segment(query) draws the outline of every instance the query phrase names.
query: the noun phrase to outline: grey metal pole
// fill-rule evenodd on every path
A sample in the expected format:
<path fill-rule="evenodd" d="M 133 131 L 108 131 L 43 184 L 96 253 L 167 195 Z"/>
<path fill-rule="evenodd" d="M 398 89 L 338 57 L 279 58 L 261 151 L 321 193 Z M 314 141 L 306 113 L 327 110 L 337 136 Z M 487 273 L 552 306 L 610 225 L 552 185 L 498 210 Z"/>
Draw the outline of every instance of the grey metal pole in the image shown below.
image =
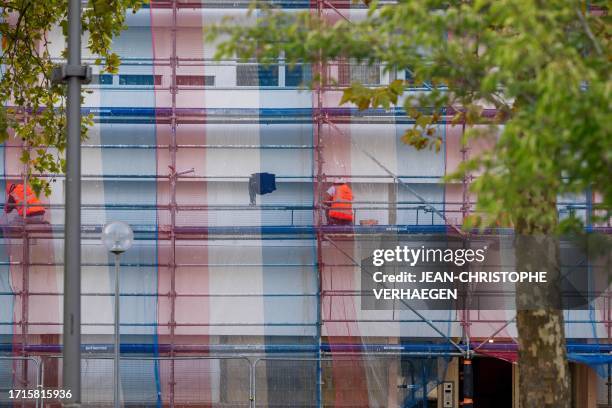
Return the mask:
<path fill-rule="evenodd" d="M 70 0 L 68 6 L 68 60 L 65 70 L 68 90 L 66 106 L 67 122 L 66 175 L 64 257 L 65 261 L 64 274 L 63 366 L 63 388 L 71 391 L 72 397 L 65 406 L 80 407 L 81 399 L 81 301 L 80 297 L 81 291 L 80 221 L 81 178 L 80 148 L 81 134 L 81 76 L 73 75 L 72 67 L 81 67 L 81 0 Z"/>
<path fill-rule="evenodd" d="M 114 408 L 120 408 L 120 286 L 119 282 L 120 262 L 120 253 L 116 252 L 115 255 L 115 295 L 114 310 L 115 314 L 114 321 Z"/>

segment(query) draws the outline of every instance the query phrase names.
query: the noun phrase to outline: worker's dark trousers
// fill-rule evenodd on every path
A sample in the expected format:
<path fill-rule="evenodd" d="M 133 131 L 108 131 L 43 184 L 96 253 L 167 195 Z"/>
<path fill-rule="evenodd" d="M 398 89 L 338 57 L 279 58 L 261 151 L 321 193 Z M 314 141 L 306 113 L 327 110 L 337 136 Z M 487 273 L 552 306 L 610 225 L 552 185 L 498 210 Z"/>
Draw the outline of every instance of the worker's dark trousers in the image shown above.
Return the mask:
<path fill-rule="evenodd" d="M 331 217 L 329 217 L 329 225 L 352 225 L 354 221 L 350 220 L 342 219 L 338 219 Z"/>
<path fill-rule="evenodd" d="M 7 216 L 7 225 L 14 225 L 35 224 L 44 223 L 44 214 L 33 215 L 25 217 L 25 218 L 14 211 Z"/>

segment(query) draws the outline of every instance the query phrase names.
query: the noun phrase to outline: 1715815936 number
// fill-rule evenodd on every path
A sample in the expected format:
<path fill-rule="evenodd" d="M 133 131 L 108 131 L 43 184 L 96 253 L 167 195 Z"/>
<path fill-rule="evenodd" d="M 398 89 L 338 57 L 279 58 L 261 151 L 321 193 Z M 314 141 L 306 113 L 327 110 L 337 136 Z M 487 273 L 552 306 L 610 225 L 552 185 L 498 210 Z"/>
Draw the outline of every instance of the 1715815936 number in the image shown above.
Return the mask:
<path fill-rule="evenodd" d="M 70 390 L 58 389 L 40 389 L 12 389 L 8 391 L 9 399 L 40 399 L 38 398 L 47 399 L 69 399 L 73 396 Z"/>

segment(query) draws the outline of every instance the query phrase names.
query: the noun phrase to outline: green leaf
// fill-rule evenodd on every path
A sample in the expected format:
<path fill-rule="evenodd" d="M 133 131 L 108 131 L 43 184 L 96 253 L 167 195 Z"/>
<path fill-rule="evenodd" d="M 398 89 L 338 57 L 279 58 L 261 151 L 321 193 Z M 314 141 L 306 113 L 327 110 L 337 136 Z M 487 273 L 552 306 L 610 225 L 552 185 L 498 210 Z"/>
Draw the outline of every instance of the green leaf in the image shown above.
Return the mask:
<path fill-rule="evenodd" d="M 30 161 L 30 154 L 28 150 L 22 150 L 20 157 L 20 161 L 21 163 L 28 164 Z"/>
<path fill-rule="evenodd" d="M 396 79 L 389 84 L 389 89 L 394 93 L 397 95 L 401 95 L 404 91 L 404 81 L 399 79 Z"/>
<path fill-rule="evenodd" d="M 9 137 L 8 130 L 8 121 L 6 109 L 2 106 L 0 106 L 0 143 L 4 143 L 8 138 Z"/>
<path fill-rule="evenodd" d="M 424 128 L 431 124 L 432 120 L 431 116 L 421 115 L 417 117 L 415 123 L 416 121 L 417 126 Z"/>
<path fill-rule="evenodd" d="M 0 37 L 14 39 L 10 54 L 1 53 L 2 74 L 0 78 L 0 144 L 9 138 L 9 129 L 13 131 L 17 140 L 32 148 L 32 155 L 25 149 L 18 159 L 27 167 L 26 171 L 37 193 L 50 194 L 49 181 L 36 177 L 40 173 L 56 173 L 64 170 L 65 164 L 61 156 L 65 149 L 65 85 L 48 83 L 48 77 L 54 64 L 49 46 L 43 35 L 59 26 L 65 36 L 68 28 L 66 1 L 50 0 L 46 1 L 22 1 L 12 2 L 20 6 L 11 15 L 11 24 L 0 22 Z M 125 11 L 131 7 L 137 8 L 145 2 L 141 0 L 90 0 L 82 13 L 82 27 L 90 34 L 87 46 L 98 62 L 104 59 L 107 63 L 106 70 L 115 73 L 120 63 L 119 56 L 111 51 L 112 39 L 125 28 Z M 82 117 L 82 134 L 84 139 L 92 122 L 90 117 Z M 0 20 L 7 18 L 6 10 L 0 7 Z M 3 106 L 9 104 L 18 107 L 9 112 Z M 24 119 L 24 110 L 28 110 L 27 121 Z M 65 48 L 60 55 L 66 58 Z"/>

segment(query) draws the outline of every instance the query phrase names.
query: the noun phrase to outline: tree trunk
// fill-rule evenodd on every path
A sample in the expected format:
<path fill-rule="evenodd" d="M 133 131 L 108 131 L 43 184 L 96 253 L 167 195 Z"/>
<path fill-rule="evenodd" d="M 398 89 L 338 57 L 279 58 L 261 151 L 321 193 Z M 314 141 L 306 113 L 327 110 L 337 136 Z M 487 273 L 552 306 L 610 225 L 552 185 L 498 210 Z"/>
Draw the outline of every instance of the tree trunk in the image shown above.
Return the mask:
<path fill-rule="evenodd" d="M 520 408 L 570 408 L 571 404 L 569 370 L 566 358 L 565 341 L 562 311 L 546 310 L 542 309 L 518 311 L 517 324 L 519 335 L 519 380 Z"/>
<path fill-rule="evenodd" d="M 516 230 L 517 234 L 515 238 L 516 264 L 518 271 L 547 271 L 547 283 L 543 284 L 526 283 L 518 284 L 516 293 L 517 311 L 517 325 L 519 341 L 519 378 L 520 408 L 571 408 L 570 382 L 570 375 L 566 355 L 566 344 L 564 330 L 563 308 L 561 300 L 561 281 L 558 240 L 550 234 L 546 233 L 549 228 L 539 229 L 533 234 L 534 228 L 518 221 Z"/>

